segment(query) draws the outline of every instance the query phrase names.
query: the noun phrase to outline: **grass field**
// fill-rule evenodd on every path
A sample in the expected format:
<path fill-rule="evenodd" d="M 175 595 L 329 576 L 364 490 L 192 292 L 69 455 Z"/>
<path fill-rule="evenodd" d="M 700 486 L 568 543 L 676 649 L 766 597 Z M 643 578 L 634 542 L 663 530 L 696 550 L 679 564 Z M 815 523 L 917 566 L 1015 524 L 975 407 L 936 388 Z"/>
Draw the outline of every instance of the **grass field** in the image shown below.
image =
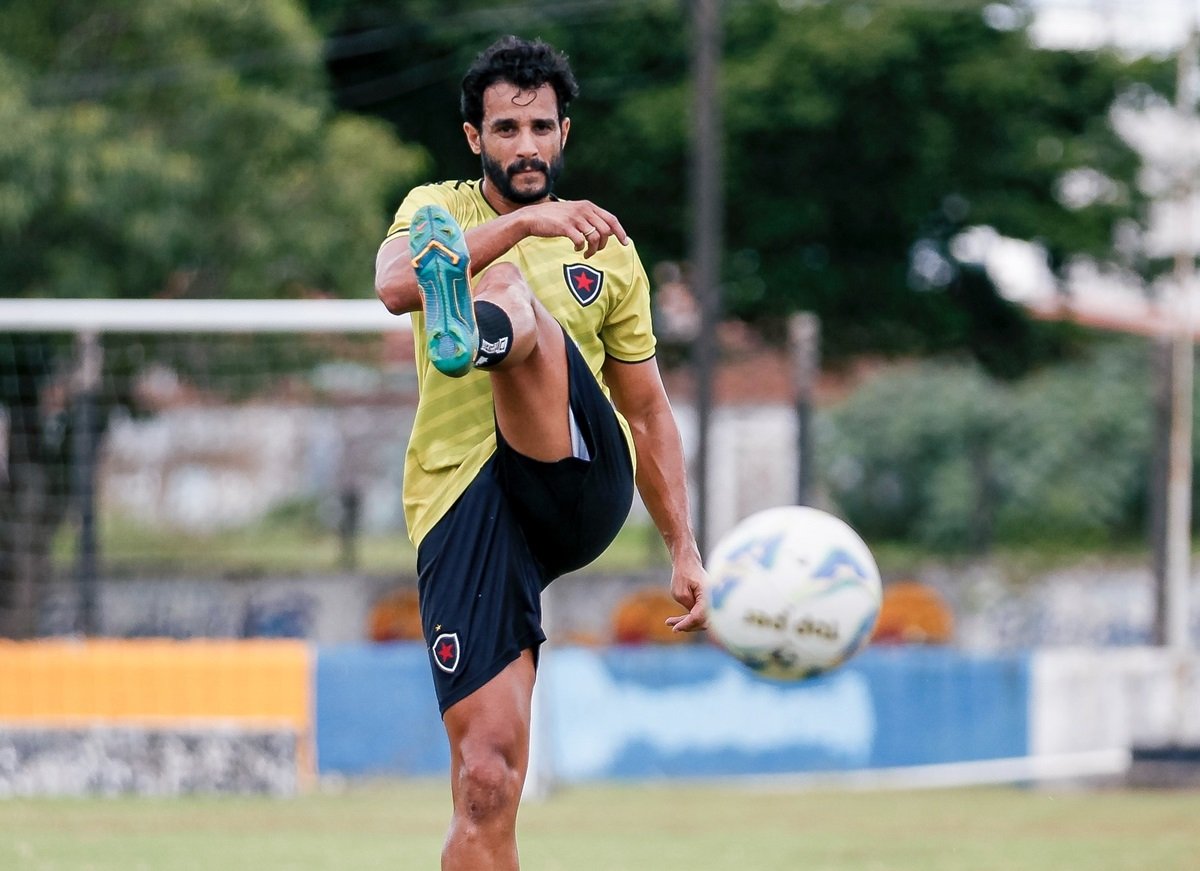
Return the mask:
<path fill-rule="evenodd" d="M 189 534 L 163 527 L 156 528 L 114 516 L 100 517 L 101 549 L 106 564 L 113 574 L 135 577 L 141 574 L 208 576 L 250 576 L 294 573 L 299 575 L 343 572 L 341 543 L 337 534 L 303 518 L 273 517 L 253 525 L 203 534 Z M 627 524 L 604 554 L 594 563 L 595 570 L 618 571 L 668 565 L 667 551 L 656 531 L 646 524 Z M 416 554 L 403 529 L 388 533 L 363 534 L 356 539 L 354 570 L 369 574 L 415 574 Z M 77 532 L 66 524 L 54 539 L 54 559 L 58 570 L 68 576 L 74 565 Z"/>
<path fill-rule="evenodd" d="M 1001 789 L 894 792 L 767 793 L 708 787 L 622 785 L 573 788 L 521 809 L 520 836 L 524 871 L 1013 871 L 1194 871 L 1200 867 L 1200 792 L 1095 792 Z M 244 871 L 335 869 L 410 871 L 436 869 L 449 804 L 445 786 L 432 783 L 387 783 L 314 793 L 297 799 L 238 798 L 34 800 L 0 800 L 0 868 L 9 871 Z"/>
<path fill-rule="evenodd" d="M 112 514 L 99 517 L 100 548 L 106 566 L 113 575 L 252 576 L 290 574 L 325 574 L 345 571 L 340 539 L 335 531 L 318 523 L 311 510 L 304 508 L 281 510 L 254 524 L 202 534 L 157 527 Z M 995 546 L 987 556 L 1009 579 L 1036 577 L 1053 570 L 1098 560 L 1109 565 L 1144 565 L 1148 558 L 1143 541 L 1082 540 L 1077 536 L 1069 541 L 1048 541 Z M 669 565 L 668 554 L 657 531 L 648 521 L 631 521 L 622 528 L 614 542 L 592 566 L 590 570 L 612 572 L 658 569 Z M 387 533 L 365 533 L 357 537 L 354 547 L 354 571 L 378 575 L 415 574 L 415 551 L 402 529 Z M 905 571 L 927 563 L 951 564 L 976 560 L 973 555 L 937 553 L 907 542 L 872 542 L 876 562 L 887 572 Z M 53 555 L 57 569 L 68 577 L 76 562 L 77 530 L 69 524 L 63 526 L 55 538 Z"/>

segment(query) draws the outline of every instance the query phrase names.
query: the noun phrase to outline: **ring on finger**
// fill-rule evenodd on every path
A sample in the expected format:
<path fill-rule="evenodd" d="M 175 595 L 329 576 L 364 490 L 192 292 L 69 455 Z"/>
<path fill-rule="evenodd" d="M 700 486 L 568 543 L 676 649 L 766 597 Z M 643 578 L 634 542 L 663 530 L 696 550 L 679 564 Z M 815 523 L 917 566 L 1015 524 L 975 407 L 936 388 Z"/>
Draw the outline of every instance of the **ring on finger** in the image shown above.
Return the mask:
<path fill-rule="evenodd" d="M 598 232 L 595 227 L 590 227 L 581 234 L 586 237 L 590 235 Z"/>

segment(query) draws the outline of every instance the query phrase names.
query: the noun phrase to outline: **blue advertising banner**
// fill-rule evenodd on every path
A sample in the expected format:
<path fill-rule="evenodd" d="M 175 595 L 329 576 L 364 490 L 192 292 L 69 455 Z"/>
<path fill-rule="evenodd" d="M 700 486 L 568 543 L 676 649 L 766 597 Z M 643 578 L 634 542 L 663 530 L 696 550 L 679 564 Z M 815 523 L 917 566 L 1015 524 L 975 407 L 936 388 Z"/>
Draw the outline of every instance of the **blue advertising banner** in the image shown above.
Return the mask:
<path fill-rule="evenodd" d="M 760 679 L 713 647 L 663 649 L 555 650 L 547 660 L 546 674 L 556 776 L 566 780 L 624 777 L 707 776 L 848 770 L 1023 756 L 1028 750 L 1028 668 L 1024 657 L 979 658 L 944 650 L 870 650 L 846 666 L 816 680 L 789 684 Z"/>
<path fill-rule="evenodd" d="M 449 749 L 437 707 L 426 647 L 418 643 L 358 644 L 320 647 L 317 654 L 315 723 L 318 773 L 336 773 L 351 776 L 429 775 L 445 773 L 449 768 Z"/>
<path fill-rule="evenodd" d="M 980 656 L 939 648 L 870 648 L 847 665 L 821 678 L 793 685 L 760 679 L 713 646 L 690 645 L 682 647 L 551 648 L 545 651 L 539 676 L 553 777 L 568 781 L 618 778 L 741 775 L 836 771 L 1020 757 L 1029 753 L 1029 661 L 1025 655 Z M 316 719 L 318 766 L 321 773 L 425 775 L 448 770 L 448 750 L 434 698 L 427 651 L 419 643 L 321 648 L 317 661 Z"/>

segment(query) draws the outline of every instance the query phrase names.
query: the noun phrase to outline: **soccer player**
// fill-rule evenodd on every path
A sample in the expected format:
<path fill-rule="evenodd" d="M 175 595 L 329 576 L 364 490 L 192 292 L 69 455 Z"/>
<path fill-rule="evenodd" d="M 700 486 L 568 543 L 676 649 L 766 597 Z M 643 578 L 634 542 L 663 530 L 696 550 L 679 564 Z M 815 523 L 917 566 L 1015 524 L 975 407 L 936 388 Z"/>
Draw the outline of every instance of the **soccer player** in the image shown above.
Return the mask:
<path fill-rule="evenodd" d="M 542 641 L 540 593 L 555 578 L 589 563 L 608 546 L 628 515 L 635 481 L 672 557 L 671 594 L 687 611 L 667 621 L 678 632 L 704 628 L 703 567 L 691 530 L 682 445 L 657 369 L 646 272 L 618 218 L 588 200 L 559 200 L 553 192 L 571 127 L 566 108 L 579 91 L 566 58 L 542 41 L 504 37 L 480 54 L 463 79 L 461 103 L 467 146 L 482 159 L 483 179 L 426 184 L 405 197 L 376 259 L 376 291 L 389 312 L 412 312 L 421 395 L 406 459 L 404 486 L 406 517 L 417 551 L 420 611 L 439 703 L 451 748 L 452 821 L 441 861 L 447 871 L 518 869 L 515 823 L 528 760 L 531 701 L 539 645 Z"/>

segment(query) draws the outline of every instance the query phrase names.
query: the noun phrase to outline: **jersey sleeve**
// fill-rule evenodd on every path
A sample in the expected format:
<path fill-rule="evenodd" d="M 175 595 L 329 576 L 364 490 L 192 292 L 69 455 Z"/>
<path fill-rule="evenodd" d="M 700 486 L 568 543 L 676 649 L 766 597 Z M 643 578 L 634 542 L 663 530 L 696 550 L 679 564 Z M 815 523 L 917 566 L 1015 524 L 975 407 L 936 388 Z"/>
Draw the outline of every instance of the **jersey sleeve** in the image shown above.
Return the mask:
<path fill-rule="evenodd" d="M 460 223 L 466 219 L 466 212 L 462 198 L 455 195 L 454 186 L 440 182 L 422 185 L 412 189 L 400 204 L 384 239 L 384 244 L 397 236 L 408 235 L 412 218 L 418 209 L 427 205 L 438 205 L 443 207 Z"/>
<path fill-rule="evenodd" d="M 600 334 L 607 355 L 622 362 L 635 363 L 650 359 L 655 355 L 656 341 L 652 328 L 649 280 L 639 257 L 630 241 L 630 266 L 626 280 L 606 318 Z"/>

